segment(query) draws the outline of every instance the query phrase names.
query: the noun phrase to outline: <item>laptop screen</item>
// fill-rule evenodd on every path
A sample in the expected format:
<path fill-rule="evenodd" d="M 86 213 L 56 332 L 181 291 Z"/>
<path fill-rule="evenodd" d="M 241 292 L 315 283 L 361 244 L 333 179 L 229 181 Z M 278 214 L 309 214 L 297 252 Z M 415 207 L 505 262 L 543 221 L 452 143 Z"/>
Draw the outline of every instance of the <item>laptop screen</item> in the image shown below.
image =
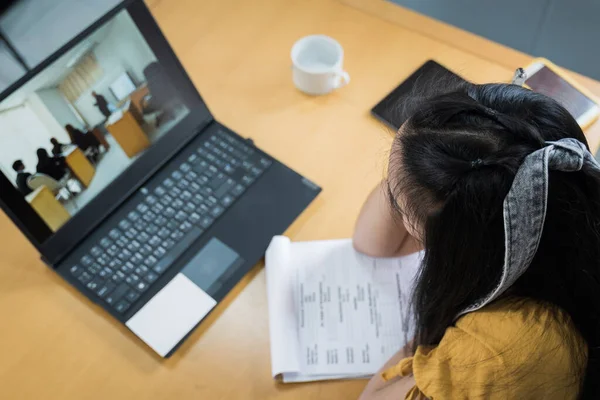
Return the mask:
<path fill-rule="evenodd" d="M 190 113 L 190 109 L 127 10 L 122 10 L 86 36 L 0 101 L 0 171 L 14 187 L 27 204 L 41 219 L 52 233 L 58 232 L 132 165 L 153 147 Z"/>

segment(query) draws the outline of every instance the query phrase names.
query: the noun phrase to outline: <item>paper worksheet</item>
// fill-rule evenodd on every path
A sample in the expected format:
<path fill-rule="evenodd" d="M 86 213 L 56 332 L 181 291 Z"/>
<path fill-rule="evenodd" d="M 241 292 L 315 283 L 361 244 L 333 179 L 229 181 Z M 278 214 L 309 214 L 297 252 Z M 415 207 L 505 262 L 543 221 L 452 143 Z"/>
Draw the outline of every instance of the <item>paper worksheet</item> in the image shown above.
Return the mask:
<path fill-rule="evenodd" d="M 414 325 L 409 308 L 411 292 L 422 254 L 418 253 L 400 258 L 372 258 L 354 251 L 350 239 L 293 243 L 287 237 L 275 236 L 266 253 L 266 268 L 271 346 L 272 376 L 282 375 L 284 382 L 294 382 L 316 380 L 354 378 L 372 375 L 396 352 L 412 339 Z"/>

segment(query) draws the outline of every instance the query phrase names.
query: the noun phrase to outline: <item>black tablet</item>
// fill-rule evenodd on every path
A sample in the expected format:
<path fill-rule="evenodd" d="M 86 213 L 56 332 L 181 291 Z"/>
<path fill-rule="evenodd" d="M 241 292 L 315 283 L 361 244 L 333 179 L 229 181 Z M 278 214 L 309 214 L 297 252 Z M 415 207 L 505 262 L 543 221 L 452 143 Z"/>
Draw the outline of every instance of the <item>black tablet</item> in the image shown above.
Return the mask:
<path fill-rule="evenodd" d="M 396 130 L 403 124 L 406 118 L 405 107 L 410 98 L 434 86 L 436 79 L 445 82 L 449 79 L 457 80 L 463 80 L 459 76 L 431 59 L 420 67 L 376 105 L 371 111 L 374 116 L 392 128 Z"/>

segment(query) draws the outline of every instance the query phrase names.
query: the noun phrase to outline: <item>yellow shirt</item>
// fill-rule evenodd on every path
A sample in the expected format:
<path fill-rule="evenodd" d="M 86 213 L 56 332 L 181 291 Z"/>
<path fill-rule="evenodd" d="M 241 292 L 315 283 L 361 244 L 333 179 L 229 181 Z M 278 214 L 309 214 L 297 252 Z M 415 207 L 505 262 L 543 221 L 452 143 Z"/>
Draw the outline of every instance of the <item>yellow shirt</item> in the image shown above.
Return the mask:
<path fill-rule="evenodd" d="M 416 386 L 407 394 L 406 399 L 418 399 L 425 397 L 435 400 L 442 399 L 546 399 L 576 399 L 587 362 L 587 346 L 574 327 L 568 317 L 557 317 L 546 307 L 536 302 L 527 300 L 516 304 L 505 301 L 497 302 L 459 318 L 455 325 L 448 328 L 439 344 L 435 347 L 419 346 L 413 357 L 403 359 L 395 366 L 382 373 L 385 380 L 400 376 L 414 375 Z M 572 343 L 578 351 L 573 354 Z"/>

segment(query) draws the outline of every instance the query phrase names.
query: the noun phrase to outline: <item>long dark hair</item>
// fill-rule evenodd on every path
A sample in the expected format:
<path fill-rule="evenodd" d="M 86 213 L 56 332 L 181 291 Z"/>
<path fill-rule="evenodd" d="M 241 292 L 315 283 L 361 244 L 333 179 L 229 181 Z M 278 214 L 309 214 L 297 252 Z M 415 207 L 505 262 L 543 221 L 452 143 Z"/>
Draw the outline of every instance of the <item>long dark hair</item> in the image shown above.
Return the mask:
<path fill-rule="evenodd" d="M 416 345 L 436 345 L 461 311 L 492 290 L 499 280 L 504 258 L 503 201 L 510 188 L 516 172 L 526 155 L 543 147 L 545 142 L 570 137 L 587 144 L 584 134 L 567 110 L 550 98 L 515 85 L 499 84 L 478 85 L 452 82 L 449 88 L 433 96 L 423 96 L 404 111 L 408 118 L 394 141 L 389 168 L 390 195 L 393 202 L 402 195 L 401 212 L 422 229 L 422 240 L 426 250 L 422 268 L 417 279 L 413 302 L 417 320 Z M 539 248 L 530 267 L 505 295 L 504 299 L 532 299 L 547 305 L 558 317 L 567 315 L 588 346 L 586 371 L 572 371 L 583 379 L 580 398 L 600 398 L 599 380 L 600 370 L 600 178 L 582 173 L 551 171 L 546 219 Z M 583 363 L 585 353 L 572 341 L 564 342 Z"/>

